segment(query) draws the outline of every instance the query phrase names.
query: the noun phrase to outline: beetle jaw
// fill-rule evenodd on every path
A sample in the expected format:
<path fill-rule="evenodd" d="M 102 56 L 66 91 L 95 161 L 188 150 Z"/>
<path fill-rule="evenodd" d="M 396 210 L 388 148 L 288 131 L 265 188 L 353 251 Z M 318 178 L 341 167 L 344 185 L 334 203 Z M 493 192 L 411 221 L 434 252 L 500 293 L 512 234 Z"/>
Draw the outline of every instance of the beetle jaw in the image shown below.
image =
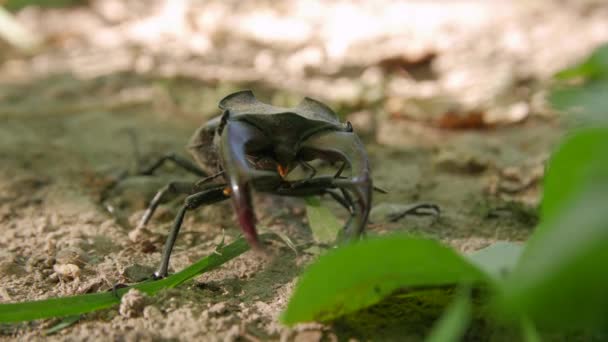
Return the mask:
<path fill-rule="evenodd" d="M 254 249 L 261 249 L 255 225 L 255 216 L 251 202 L 249 186 L 247 183 L 241 184 L 233 183 L 231 187 L 226 189 L 230 189 L 229 191 L 232 198 L 233 207 L 236 212 L 238 222 L 244 235 L 250 246 Z"/>
<path fill-rule="evenodd" d="M 282 178 L 284 179 L 287 175 L 290 170 L 289 170 L 288 166 L 285 166 L 281 164 L 277 164 L 277 171 L 281 177 Z"/>

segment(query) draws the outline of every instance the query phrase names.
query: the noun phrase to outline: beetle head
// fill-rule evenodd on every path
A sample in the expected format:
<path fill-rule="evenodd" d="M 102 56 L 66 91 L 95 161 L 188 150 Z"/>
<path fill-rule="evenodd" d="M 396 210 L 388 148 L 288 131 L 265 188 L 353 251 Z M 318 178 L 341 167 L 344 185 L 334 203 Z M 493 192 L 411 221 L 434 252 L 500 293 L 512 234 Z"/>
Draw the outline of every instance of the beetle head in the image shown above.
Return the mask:
<path fill-rule="evenodd" d="M 274 151 L 275 156 L 277 164 L 277 171 L 282 178 L 285 178 L 289 172 L 293 169 L 296 163 L 297 151 L 293 146 L 285 143 L 280 143 L 275 146 Z"/>

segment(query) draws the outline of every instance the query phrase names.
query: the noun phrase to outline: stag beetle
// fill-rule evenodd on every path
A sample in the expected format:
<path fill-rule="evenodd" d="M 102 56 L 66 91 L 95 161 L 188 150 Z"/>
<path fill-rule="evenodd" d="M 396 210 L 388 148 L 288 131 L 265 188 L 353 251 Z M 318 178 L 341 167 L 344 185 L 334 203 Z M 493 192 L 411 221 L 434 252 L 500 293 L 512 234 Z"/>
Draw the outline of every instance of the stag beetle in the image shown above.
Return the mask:
<path fill-rule="evenodd" d="M 155 274 L 156 279 L 167 276 L 170 255 L 186 212 L 198 207 L 230 199 L 245 238 L 254 249 L 261 249 L 256 230 L 254 213 L 251 201 L 251 190 L 285 196 L 329 195 L 350 212 L 350 217 L 344 228 L 342 239 L 348 240 L 358 238 L 364 230 L 369 216 L 373 186 L 365 148 L 349 122 L 342 123 L 331 109 L 322 103 L 306 97 L 295 108 L 285 108 L 268 105 L 257 100 L 252 92 L 247 90 L 234 93 L 225 97 L 219 103 L 222 114 L 198 128 L 190 140 L 187 148 L 195 160 L 196 164 L 175 155 L 166 156 L 141 173 L 150 174 L 167 160 L 171 160 L 178 165 L 203 178 L 196 183 L 182 182 L 173 182 L 156 193 L 138 225 L 140 229 L 147 224 L 161 200 L 168 193 L 181 193 L 189 195 L 177 215 L 164 248 L 160 266 Z M 342 163 L 335 174 L 331 176 L 316 176 L 316 170 L 309 162 L 316 159 Z M 287 180 L 286 176 L 298 166 L 309 173 L 307 177 L 297 180 Z M 435 205 L 419 204 L 410 207 L 406 213 L 415 213 L 417 209 L 429 208 L 438 211 Z M 345 168 L 350 169 L 350 176 L 346 177 L 341 174 Z"/>

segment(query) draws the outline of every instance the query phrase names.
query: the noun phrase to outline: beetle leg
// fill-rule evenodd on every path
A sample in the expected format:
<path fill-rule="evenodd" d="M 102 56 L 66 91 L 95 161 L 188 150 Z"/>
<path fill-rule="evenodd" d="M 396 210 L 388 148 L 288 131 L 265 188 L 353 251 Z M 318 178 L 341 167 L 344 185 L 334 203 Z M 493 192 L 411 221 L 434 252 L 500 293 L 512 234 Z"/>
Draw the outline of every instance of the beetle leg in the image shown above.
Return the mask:
<path fill-rule="evenodd" d="M 418 204 L 413 204 L 409 206 L 405 209 L 398 213 L 393 215 L 390 215 L 388 219 L 392 222 L 395 222 L 406 216 L 410 214 L 415 215 L 419 215 L 423 216 L 426 215 L 439 217 L 441 212 L 440 207 L 434 204 L 424 203 L 416 203 Z"/>
<path fill-rule="evenodd" d="M 352 199 L 350 199 L 350 196 L 344 196 L 345 192 L 344 191 L 342 195 L 338 193 L 333 190 L 325 190 L 324 194 L 328 194 L 337 202 L 343 207 L 352 215 L 356 212 L 353 211 L 355 210 L 352 201 Z"/>
<path fill-rule="evenodd" d="M 170 256 L 180 229 L 186 212 L 201 206 L 216 203 L 226 199 L 229 197 L 224 191 L 226 185 L 223 184 L 189 196 L 185 200 L 184 204 L 178 213 L 166 241 L 158 270 L 153 274 L 156 279 L 167 277 Z"/>
<path fill-rule="evenodd" d="M 154 213 L 159 204 L 170 194 L 174 195 L 181 194 L 193 194 L 196 190 L 196 184 L 189 182 L 171 182 L 162 188 L 158 191 L 150 202 L 144 214 L 137 225 L 136 229 L 140 229 L 146 226 L 149 221 Z"/>
<path fill-rule="evenodd" d="M 305 161 L 302 160 L 298 162 L 302 167 L 310 171 L 309 176 L 308 174 L 308 179 L 314 178 L 314 177 L 316 174 L 317 170 L 311 165 Z"/>
<path fill-rule="evenodd" d="M 346 165 L 346 163 L 342 163 L 340 167 L 336 173 L 334 177 L 336 178 L 343 179 L 347 179 L 347 177 L 341 175 Z M 385 194 L 389 193 L 388 192 L 388 191 L 382 188 L 375 185 L 373 185 L 373 190 L 380 193 Z"/>
<path fill-rule="evenodd" d="M 221 133 L 220 146 L 220 154 L 229 184 L 233 207 L 244 235 L 252 247 L 260 249 L 260 245 L 255 227 L 255 217 L 251 201 L 251 184 L 253 181 L 258 189 L 269 189 L 277 187 L 282 181 L 278 173 L 253 169 L 247 159 L 247 153 L 252 149 L 258 149 L 268 144 L 268 139 L 260 130 L 245 122 L 228 120 Z"/>
<path fill-rule="evenodd" d="M 333 131 L 328 132 L 322 132 L 311 137 L 302 143 L 300 149 L 301 153 L 309 160 L 315 157 L 331 161 L 334 160 L 341 160 L 351 168 L 351 177 L 346 179 L 336 178 L 341 176 L 341 171 L 333 178 L 331 178 L 331 186 L 343 189 L 354 196 L 352 203 L 355 205 L 355 212 L 352 218 L 345 227 L 345 235 L 346 239 L 357 238 L 361 235 L 365 228 L 370 210 L 372 190 L 373 186 L 370 174 L 369 162 L 363 145 L 357 136 L 353 132 Z"/>
<path fill-rule="evenodd" d="M 334 176 L 334 178 L 347 178 L 342 176 L 341 175 L 345 168 L 347 163 L 345 162 L 343 162 L 337 171 Z"/>
<path fill-rule="evenodd" d="M 139 170 L 138 174 L 145 175 L 151 175 L 167 161 L 170 161 L 174 163 L 185 170 L 200 177 L 207 177 L 208 175 L 200 168 L 194 163 L 188 159 L 174 153 L 168 153 L 160 158 L 150 166 L 142 170 Z"/>
<path fill-rule="evenodd" d="M 203 178 L 199 180 L 194 184 L 197 186 L 201 186 L 219 177 L 224 175 L 224 171 L 220 171 L 214 174 Z"/>

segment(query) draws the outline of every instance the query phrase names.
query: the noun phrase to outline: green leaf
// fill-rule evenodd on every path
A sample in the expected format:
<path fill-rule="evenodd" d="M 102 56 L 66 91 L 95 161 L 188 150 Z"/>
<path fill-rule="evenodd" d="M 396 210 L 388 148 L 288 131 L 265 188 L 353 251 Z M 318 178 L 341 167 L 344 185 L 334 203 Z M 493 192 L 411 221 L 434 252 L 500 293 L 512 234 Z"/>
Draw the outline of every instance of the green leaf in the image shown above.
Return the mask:
<path fill-rule="evenodd" d="M 281 319 L 286 324 L 317 320 L 326 321 L 377 303 L 388 295 L 399 289 L 418 286 L 435 286 L 453 284 L 464 282 L 491 282 L 491 278 L 451 249 L 431 240 L 396 235 L 392 236 L 365 240 L 344 246 L 331 251 L 309 267 L 302 276 Z"/>
<path fill-rule="evenodd" d="M 608 91 L 608 43 L 596 49 L 588 59 L 577 65 L 562 71 L 556 75 L 556 79 L 561 81 L 575 79 L 582 82 L 571 84 L 560 82 L 552 92 L 549 97 L 549 101 L 555 109 L 572 114 L 574 118 L 585 124 L 608 123 L 608 98 L 606 95 Z"/>
<path fill-rule="evenodd" d="M 542 341 L 540 336 L 534 324 L 528 318 L 524 317 L 520 320 L 520 325 L 524 342 L 540 342 Z"/>
<path fill-rule="evenodd" d="M 0 304 L 0 322 L 15 322 L 39 319 L 77 315 L 102 309 L 108 308 L 120 302 L 120 297 L 131 288 L 136 288 L 149 295 L 153 295 L 163 289 L 175 287 L 187 281 L 200 274 L 211 270 L 234 258 L 248 250 L 249 246 L 244 239 L 239 239 L 229 245 L 218 248 L 218 251 L 179 272 L 161 280 L 146 282 L 117 290 L 117 296 L 110 292 L 81 295 L 18 303 Z"/>
<path fill-rule="evenodd" d="M 472 307 L 469 289 L 461 290 L 455 300 L 445 311 L 442 316 L 434 325 L 429 335 L 426 339 L 427 342 L 440 342 L 461 341 L 471 320 L 472 314 Z"/>
<path fill-rule="evenodd" d="M 467 256 L 470 261 L 488 274 L 494 277 L 496 281 L 498 281 L 510 273 L 515 267 L 524 247 L 519 244 L 501 241 L 477 251 L 472 254 Z"/>
<path fill-rule="evenodd" d="M 8 0 L 3 4 L 8 10 L 12 11 L 16 11 L 28 6 L 35 6 L 52 8 L 56 8 L 73 6 L 86 3 L 84 0 Z"/>
<path fill-rule="evenodd" d="M 608 262 L 608 130 L 599 128 L 579 132 L 566 141 L 554 157 L 549 168 L 545 185 L 542 222 L 526 246 L 518 264 L 504 287 L 504 292 L 499 305 L 513 316 L 527 316 L 539 326 L 561 330 L 594 327 L 608 323 L 608 272 L 604 269 Z"/>
<path fill-rule="evenodd" d="M 608 94 L 608 78 L 588 82 L 582 85 L 570 86 L 565 86 L 561 85 L 552 90 L 549 96 L 549 101 L 554 109 L 570 114 L 575 124 L 580 125 L 589 125 L 604 124 L 608 123 L 608 97 L 604 95 Z"/>
<path fill-rule="evenodd" d="M 322 206 L 318 198 L 314 197 L 306 197 L 306 203 L 307 217 L 314 239 L 317 243 L 328 244 L 335 242 L 338 234 L 342 228 L 342 226 L 330 210 L 326 207 Z"/>
<path fill-rule="evenodd" d="M 541 206 L 541 220 L 550 218 L 566 208 L 569 200 L 575 196 L 581 189 L 581 185 L 598 178 L 605 177 L 608 166 L 608 127 L 597 127 L 578 131 L 569 137 L 560 147 L 550 160 L 544 181 L 544 188 Z M 537 230 L 536 235 L 547 225 Z M 604 164 L 597 167 L 597 163 Z"/>
<path fill-rule="evenodd" d="M 595 79 L 602 78 L 606 78 L 608 75 L 608 44 L 604 44 L 596 49 L 589 58 L 583 62 L 570 68 L 563 70 L 556 74 L 556 78 L 559 80 L 565 80 L 575 78 Z"/>
<path fill-rule="evenodd" d="M 576 199 L 570 202 L 570 207 L 542 224 L 544 231 L 541 239 L 533 239 L 526 248 L 519 264 L 506 284 L 502 305 L 512 312 L 527 315 L 536 322 L 550 328 L 583 328 L 605 323 L 608 316 L 608 275 L 605 268 L 608 263 L 608 211 L 606 207 L 608 200 L 608 182 L 591 186 Z"/>

